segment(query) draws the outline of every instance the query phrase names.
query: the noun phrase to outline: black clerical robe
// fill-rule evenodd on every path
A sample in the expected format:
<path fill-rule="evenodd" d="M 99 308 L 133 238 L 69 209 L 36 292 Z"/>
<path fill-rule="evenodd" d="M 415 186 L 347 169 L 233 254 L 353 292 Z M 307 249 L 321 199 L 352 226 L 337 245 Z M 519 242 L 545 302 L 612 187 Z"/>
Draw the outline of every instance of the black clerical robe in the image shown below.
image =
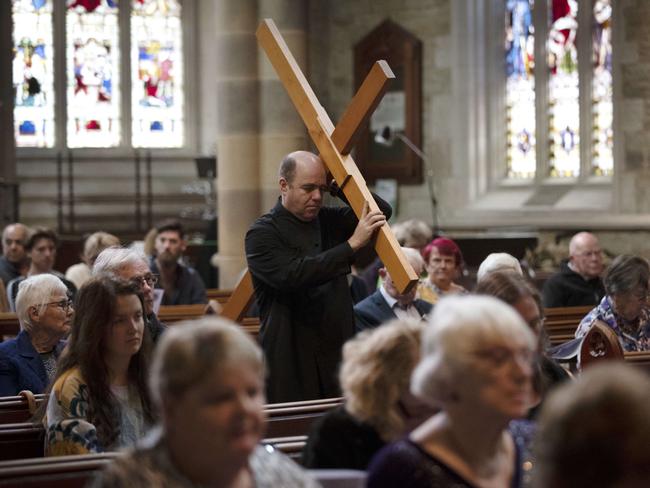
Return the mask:
<path fill-rule="evenodd" d="M 350 271 L 353 252 L 347 241 L 356 227 L 358 221 L 351 207 L 323 207 L 314 221 L 303 222 L 287 211 L 279 200 L 275 207 L 252 225 L 246 236 L 246 255 L 260 312 L 260 340 L 267 362 L 267 399 L 269 403 L 329 397 L 340 395 L 337 378 L 342 346 L 354 333 L 353 305 L 346 276 Z M 390 205 L 375 196 L 377 203 L 388 218 L 391 213 Z"/>

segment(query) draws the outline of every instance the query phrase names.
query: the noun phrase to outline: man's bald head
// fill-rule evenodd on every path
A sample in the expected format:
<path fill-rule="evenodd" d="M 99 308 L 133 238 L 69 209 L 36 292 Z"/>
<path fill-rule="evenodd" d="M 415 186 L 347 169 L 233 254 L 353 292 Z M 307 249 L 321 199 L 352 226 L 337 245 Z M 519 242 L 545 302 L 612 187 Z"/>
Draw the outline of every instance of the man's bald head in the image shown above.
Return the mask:
<path fill-rule="evenodd" d="M 571 240 L 569 245 L 570 263 L 573 270 L 588 280 L 600 276 L 603 270 L 603 263 L 602 250 L 596 236 L 588 232 L 581 232 L 574 235 Z"/>
<path fill-rule="evenodd" d="M 29 233 L 29 228 L 20 223 L 14 223 L 5 227 L 2 234 L 2 245 L 3 253 L 9 262 L 20 263 L 26 259 L 25 243 L 26 243 Z"/>
<path fill-rule="evenodd" d="M 279 181 L 282 205 L 297 218 L 303 221 L 311 221 L 317 216 L 322 204 L 323 193 L 328 190 L 326 183 L 326 170 L 320 158 L 316 155 L 307 151 L 296 151 L 287 155 L 282 161 L 279 172 Z"/>

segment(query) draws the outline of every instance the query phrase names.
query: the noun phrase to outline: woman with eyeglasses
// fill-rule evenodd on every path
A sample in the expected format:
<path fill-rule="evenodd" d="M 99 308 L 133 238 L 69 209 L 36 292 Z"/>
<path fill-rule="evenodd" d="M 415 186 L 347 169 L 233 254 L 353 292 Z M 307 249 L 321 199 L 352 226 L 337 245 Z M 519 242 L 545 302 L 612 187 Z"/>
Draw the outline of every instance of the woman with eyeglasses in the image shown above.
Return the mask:
<path fill-rule="evenodd" d="M 84 284 L 77 295 L 77 307 L 68 344 L 59 361 L 54 382 L 50 390 L 43 423 L 46 428 L 45 455 L 61 455 L 108 451 L 135 444 L 153 422 L 152 405 L 146 384 L 148 372 L 147 367 L 151 340 L 144 324 L 144 308 L 142 294 L 137 285 L 106 277 L 97 277 Z"/>
<path fill-rule="evenodd" d="M 543 310 L 541 306 L 541 298 L 538 291 L 522 276 L 512 272 L 505 271 L 494 271 L 482 277 L 475 290 L 476 294 L 494 296 L 514 308 L 538 339 L 538 360 L 535 366 L 533 383 L 539 402 L 529 413 L 529 418 L 535 418 L 540 410 L 542 402 L 551 389 L 570 378 L 569 373 L 547 354 L 547 348 L 549 343 L 546 331 L 543 326 Z"/>
<path fill-rule="evenodd" d="M 70 329 L 73 311 L 72 303 L 68 296 L 68 290 L 65 284 L 56 276 L 49 274 L 42 274 L 29 277 L 20 283 L 16 301 L 16 311 L 21 330 L 16 338 L 0 343 L 0 396 L 9 396 L 16 395 L 23 390 L 28 390 L 34 393 L 43 393 L 55 373 L 57 360 L 65 344 L 64 339 Z"/>
<path fill-rule="evenodd" d="M 386 446 L 374 457 L 369 467 L 367 488 L 402 487 L 418 488 L 445 487 L 469 488 L 476 487 L 505 487 L 518 488 L 525 485 L 531 465 L 530 443 L 533 429 L 531 422 L 514 421 L 525 416 L 533 400 L 532 377 L 537 341 L 531 330 L 512 308 L 495 298 L 486 296 L 455 296 L 443 298 L 436 306 L 422 337 L 421 357 L 411 377 L 411 390 L 415 395 L 441 409 L 406 437 Z"/>
<path fill-rule="evenodd" d="M 603 280 L 606 294 L 597 306 L 583 318 L 575 334 L 576 338 L 583 337 L 597 321 L 605 324 L 615 332 L 624 351 L 639 351 L 650 350 L 650 310 L 647 299 L 649 290 L 650 267 L 646 259 L 637 256 L 621 255 L 614 259 L 607 271 Z"/>

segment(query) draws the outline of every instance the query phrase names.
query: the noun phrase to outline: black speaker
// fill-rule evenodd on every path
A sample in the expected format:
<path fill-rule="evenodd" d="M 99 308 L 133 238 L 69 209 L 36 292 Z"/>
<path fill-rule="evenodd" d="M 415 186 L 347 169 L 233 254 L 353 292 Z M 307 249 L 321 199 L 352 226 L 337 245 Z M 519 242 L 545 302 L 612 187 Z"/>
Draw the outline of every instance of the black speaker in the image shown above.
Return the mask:
<path fill-rule="evenodd" d="M 209 157 L 199 157 L 195 159 L 196 166 L 199 178 L 215 178 L 217 174 L 217 165 L 216 167 L 217 160 L 215 156 Z"/>

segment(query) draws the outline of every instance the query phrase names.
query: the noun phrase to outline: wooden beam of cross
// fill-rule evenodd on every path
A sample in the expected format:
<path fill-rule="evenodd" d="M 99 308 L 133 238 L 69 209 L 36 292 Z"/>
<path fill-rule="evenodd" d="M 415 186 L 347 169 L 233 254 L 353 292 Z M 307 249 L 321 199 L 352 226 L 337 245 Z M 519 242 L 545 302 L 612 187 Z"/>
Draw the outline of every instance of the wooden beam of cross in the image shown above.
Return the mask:
<path fill-rule="evenodd" d="M 380 101 L 387 88 L 387 82 L 395 77 L 385 61 L 376 62 L 349 105 L 336 128 L 318 101 L 272 20 L 268 19 L 262 22 L 257 32 L 258 40 L 265 50 L 305 124 L 323 160 L 346 196 L 357 217 L 361 216 L 363 205 L 367 201 L 372 211 L 378 209 L 359 170 L 349 154 L 364 125 Z M 398 289 L 403 292 L 411 289 L 417 282 L 417 276 L 403 254 L 389 227 L 386 223 L 379 231 L 375 243 L 375 249 L 390 273 Z M 235 288 L 229 300 L 224 306 L 222 315 L 239 322 L 253 300 L 254 292 L 250 272 L 246 271 Z"/>

